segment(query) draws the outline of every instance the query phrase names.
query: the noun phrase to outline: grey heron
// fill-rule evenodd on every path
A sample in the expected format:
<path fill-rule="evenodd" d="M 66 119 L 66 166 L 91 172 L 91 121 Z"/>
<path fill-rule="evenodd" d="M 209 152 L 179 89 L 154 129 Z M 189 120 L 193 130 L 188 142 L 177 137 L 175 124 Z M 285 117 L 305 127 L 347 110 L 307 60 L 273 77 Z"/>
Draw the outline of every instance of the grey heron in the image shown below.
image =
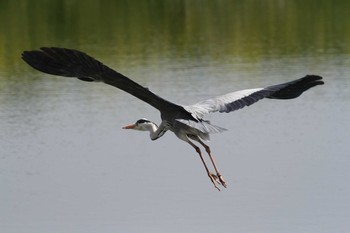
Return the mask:
<path fill-rule="evenodd" d="M 52 47 L 44 47 L 39 50 L 25 51 L 21 54 L 24 61 L 34 68 L 40 71 L 48 74 L 69 77 L 75 77 L 83 81 L 92 82 L 103 82 L 120 89 L 142 100 L 160 111 L 162 122 L 158 125 L 153 122 L 143 118 L 130 125 L 123 127 L 125 129 L 131 129 L 143 131 L 148 131 L 152 140 L 160 138 L 168 130 L 172 131 L 177 137 L 191 145 L 199 155 L 209 177 L 211 181 L 218 190 L 220 190 L 219 186 L 227 187 L 226 183 L 215 162 L 209 146 L 202 141 L 209 141 L 209 134 L 221 132 L 226 129 L 212 124 L 203 118 L 207 114 L 214 112 L 229 112 L 237 110 L 250 105 L 264 98 L 275 99 L 292 99 L 298 97 L 305 91 L 315 86 L 324 84 L 322 77 L 315 75 L 309 75 L 292 81 L 263 88 L 257 88 L 238 91 L 205 100 L 192 105 L 182 105 L 173 103 L 161 97 L 116 71 L 108 67 L 92 57 L 80 51 L 72 49 Z M 209 157 L 216 173 L 211 172 L 207 165 L 200 148 L 195 144 L 196 142 L 203 146 Z"/>

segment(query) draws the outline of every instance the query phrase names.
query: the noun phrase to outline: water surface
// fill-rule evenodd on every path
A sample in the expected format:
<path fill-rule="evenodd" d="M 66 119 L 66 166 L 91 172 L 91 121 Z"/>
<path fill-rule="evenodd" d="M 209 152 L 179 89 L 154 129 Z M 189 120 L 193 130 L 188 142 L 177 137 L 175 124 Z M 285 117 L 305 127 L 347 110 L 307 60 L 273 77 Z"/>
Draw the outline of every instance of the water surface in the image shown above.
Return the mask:
<path fill-rule="evenodd" d="M 350 211 L 349 160 L 350 147 L 348 141 L 350 130 L 349 30 L 348 1 L 307 3 L 300 1 L 265 1 L 258 4 L 254 1 L 142 1 L 117 1 L 113 3 L 90 1 L 1 1 L 0 6 L 0 204 L 0 231 L 9 233 L 34 232 L 250 232 L 348 232 Z M 190 104 L 214 96 L 241 89 L 267 86 L 291 80 L 309 74 L 317 74 L 324 77 L 326 85 L 312 89 L 297 99 L 287 101 L 263 100 L 250 107 L 228 114 L 215 114 L 207 116 L 213 123 L 229 129 L 226 133 L 213 135 L 210 146 L 229 187 L 219 193 L 213 188 L 195 151 L 169 132 L 159 140 L 152 142 L 147 133 L 124 131 L 120 127 L 144 117 L 159 123 L 159 113 L 153 108 L 124 92 L 103 84 L 94 84 L 42 74 L 28 67 L 19 57 L 23 50 L 37 49 L 41 46 L 57 46 L 81 49 L 162 96 L 177 103 Z"/>

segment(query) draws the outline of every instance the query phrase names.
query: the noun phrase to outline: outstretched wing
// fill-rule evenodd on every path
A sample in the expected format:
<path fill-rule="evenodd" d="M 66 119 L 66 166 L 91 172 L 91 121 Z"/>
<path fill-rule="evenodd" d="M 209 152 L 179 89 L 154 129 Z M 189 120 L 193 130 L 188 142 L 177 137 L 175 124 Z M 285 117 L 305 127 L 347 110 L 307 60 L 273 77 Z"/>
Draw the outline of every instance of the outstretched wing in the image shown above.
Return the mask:
<path fill-rule="evenodd" d="M 51 47 L 51 48 L 44 47 L 37 51 L 25 51 L 21 54 L 24 61 L 34 68 L 42 72 L 54 75 L 69 77 L 75 77 L 81 80 L 91 82 L 95 81 L 98 82 L 103 82 L 123 90 L 140 99 L 160 110 L 163 110 L 171 108 L 174 110 L 183 110 L 183 108 L 160 97 L 149 90 L 149 89 L 142 86 L 103 64 L 90 56 L 77 50 Z"/>
<path fill-rule="evenodd" d="M 192 113 L 193 117 L 200 119 L 206 114 L 213 112 L 226 112 L 226 113 L 240 109 L 246 106 L 249 106 L 260 100 L 264 98 L 277 99 L 291 99 L 295 98 L 299 96 L 305 91 L 315 86 L 324 84 L 322 77 L 315 75 L 308 75 L 304 77 L 293 81 L 271 86 L 264 88 L 259 88 L 243 90 L 230 93 L 220 96 L 203 101 L 193 105 L 187 106 L 183 106 L 186 110 Z"/>

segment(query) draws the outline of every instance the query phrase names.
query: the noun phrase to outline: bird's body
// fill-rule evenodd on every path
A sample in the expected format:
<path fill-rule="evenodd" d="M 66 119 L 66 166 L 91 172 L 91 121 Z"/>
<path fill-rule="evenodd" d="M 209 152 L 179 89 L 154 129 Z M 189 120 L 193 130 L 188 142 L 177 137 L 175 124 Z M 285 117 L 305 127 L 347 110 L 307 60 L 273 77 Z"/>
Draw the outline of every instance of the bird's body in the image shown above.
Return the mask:
<path fill-rule="evenodd" d="M 305 91 L 317 85 L 323 85 L 322 77 L 315 75 L 308 75 L 302 78 L 289 82 L 262 88 L 249 89 L 230 93 L 203 101 L 196 104 L 186 106 L 173 103 L 155 94 L 148 89 L 142 86 L 119 73 L 86 54 L 77 50 L 61 48 L 41 48 L 41 51 L 27 51 L 23 52 L 22 57 L 29 65 L 38 70 L 49 74 L 68 77 L 75 77 L 81 80 L 91 82 L 102 82 L 111 85 L 131 94 L 149 104 L 160 111 L 162 120 L 159 126 L 156 124 L 146 119 L 140 119 L 134 124 L 123 127 L 126 129 L 133 129 L 150 132 L 150 138 L 153 140 L 160 138 L 166 131 L 170 130 L 180 139 L 190 144 L 197 152 L 200 156 L 209 177 L 218 190 L 220 185 L 226 187 L 226 184 L 219 171 L 211 154 L 210 148 L 203 141 L 208 141 L 210 134 L 224 131 L 226 129 L 213 125 L 208 121 L 203 118 L 206 114 L 214 112 L 231 112 L 252 104 L 263 98 L 278 99 L 290 99 L 298 97 Z M 198 142 L 204 147 L 210 158 L 216 172 L 216 175 L 210 172 L 199 147 L 193 143 Z"/>

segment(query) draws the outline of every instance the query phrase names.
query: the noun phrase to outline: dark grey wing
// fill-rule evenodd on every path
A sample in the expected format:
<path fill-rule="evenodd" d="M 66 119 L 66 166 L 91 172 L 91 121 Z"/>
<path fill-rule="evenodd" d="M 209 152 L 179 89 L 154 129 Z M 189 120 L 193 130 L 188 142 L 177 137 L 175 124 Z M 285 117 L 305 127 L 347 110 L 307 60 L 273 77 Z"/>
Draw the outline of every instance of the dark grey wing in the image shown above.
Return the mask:
<path fill-rule="evenodd" d="M 193 117 L 197 118 L 197 119 L 201 118 L 206 114 L 217 111 L 226 113 L 237 110 L 250 105 L 264 98 L 277 99 L 291 99 L 295 98 L 299 96 L 305 91 L 315 86 L 324 84 L 322 77 L 315 75 L 308 75 L 304 77 L 293 81 L 271 86 L 264 88 L 259 88 L 243 90 L 230 93 L 203 101 L 193 105 L 187 106 L 183 106 L 186 110 L 192 113 Z"/>
<path fill-rule="evenodd" d="M 103 82 L 123 90 L 140 99 L 160 110 L 165 110 L 171 108 L 175 111 L 178 110 L 183 110 L 183 108 L 160 97 L 149 90 L 149 89 L 142 86 L 110 68 L 88 55 L 77 50 L 51 47 L 51 48 L 44 47 L 37 51 L 25 51 L 21 54 L 24 61 L 34 68 L 45 73 L 61 76 L 70 77 L 76 77 L 81 80 L 91 82 L 95 81 L 98 82 Z"/>

